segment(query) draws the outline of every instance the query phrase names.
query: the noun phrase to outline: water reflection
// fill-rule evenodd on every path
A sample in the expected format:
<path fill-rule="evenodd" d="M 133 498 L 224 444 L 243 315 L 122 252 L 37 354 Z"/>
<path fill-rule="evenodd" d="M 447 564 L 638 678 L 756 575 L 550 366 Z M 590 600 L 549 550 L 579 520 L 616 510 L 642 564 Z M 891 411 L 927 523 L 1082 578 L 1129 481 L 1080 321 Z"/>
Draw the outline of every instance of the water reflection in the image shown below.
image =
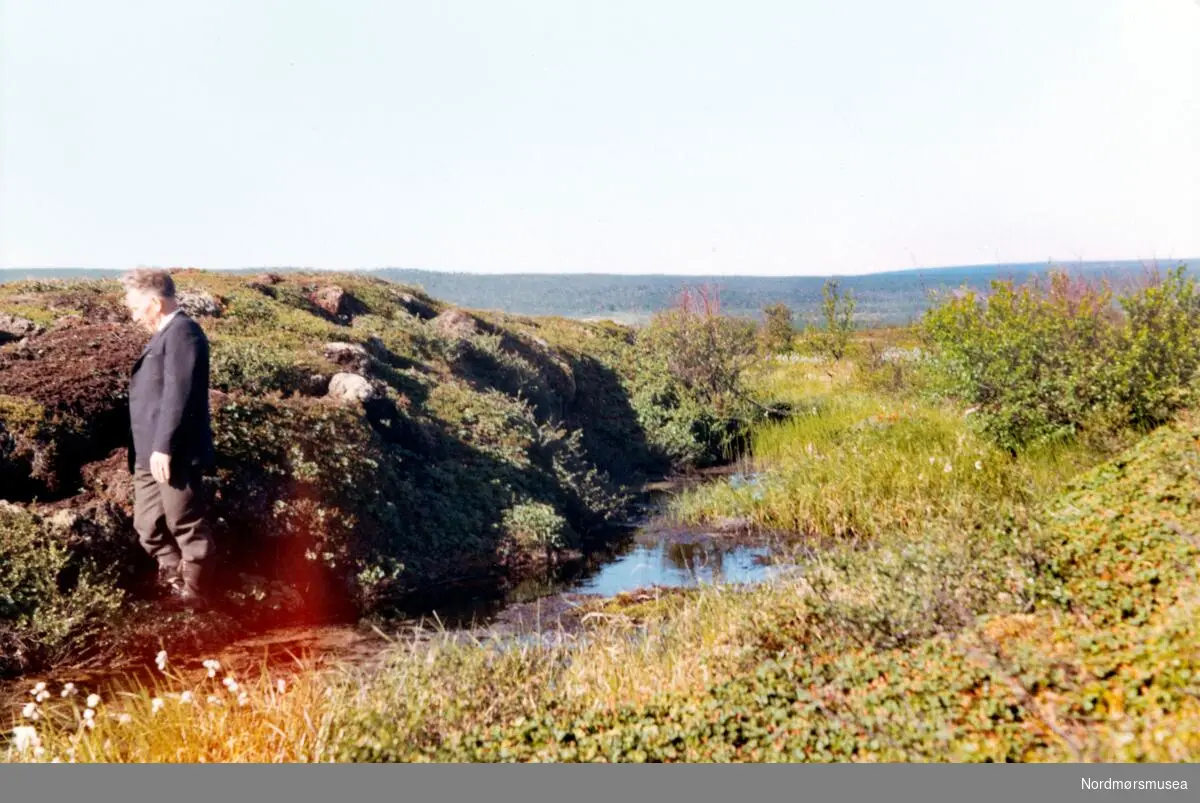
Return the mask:
<path fill-rule="evenodd" d="M 570 590 L 574 592 L 608 596 L 646 586 L 686 587 L 709 583 L 737 584 L 758 582 L 768 579 L 778 572 L 779 567 L 772 565 L 770 548 L 765 545 L 732 544 L 713 539 L 680 540 L 669 533 L 644 533 L 638 537 L 628 552 L 602 566 L 593 574 L 577 582 Z"/>

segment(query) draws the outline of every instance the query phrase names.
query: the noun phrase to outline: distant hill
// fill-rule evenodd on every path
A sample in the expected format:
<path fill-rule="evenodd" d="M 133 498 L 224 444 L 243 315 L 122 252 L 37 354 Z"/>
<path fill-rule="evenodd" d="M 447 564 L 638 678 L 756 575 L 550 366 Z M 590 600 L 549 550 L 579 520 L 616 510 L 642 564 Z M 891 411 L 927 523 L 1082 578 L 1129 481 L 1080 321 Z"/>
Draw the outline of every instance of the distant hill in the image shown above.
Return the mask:
<path fill-rule="evenodd" d="M 473 274 L 398 268 L 384 268 L 357 272 L 419 286 L 434 296 L 465 307 L 534 315 L 555 315 L 572 318 L 607 318 L 628 323 L 644 322 L 656 311 L 671 305 L 684 285 L 714 284 L 719 290 L 722 311 L 736 315 L 758 315 L 763 306 L 780 301 L 792 307 L 801 323 L 819 313 L 823 277 L 693 276 L 669 275 L 578 274 Z M 1019 282 L 1044 274 L 1052 267 L 1119 283 L 1136 278 L 1154 266 L 1145 260 L 1078 262 L 1065 265 L 1026 263 L 915 269 L 837 278 L 857 299 L 857 317 L 863 325 L 904 324 L 918 317 L 929 305 L 931 292 L 944 292 L 965 286 L 984 290 L 994 279 L 1011 279 Z M 24 279 L 72 278 L 105 278 L 119 275 L 118 271 L 64 268 L 0 270 L 0 282 Z M 1160 271 L 1182 263 L 1194 271 L 1200 259 L 1157 262 Z M 269 269 L 260 267 L 233 271 L 237 273 L 256 273 Z M 292 269 L 269 268 L 278 272 L 288 272 Z"/>

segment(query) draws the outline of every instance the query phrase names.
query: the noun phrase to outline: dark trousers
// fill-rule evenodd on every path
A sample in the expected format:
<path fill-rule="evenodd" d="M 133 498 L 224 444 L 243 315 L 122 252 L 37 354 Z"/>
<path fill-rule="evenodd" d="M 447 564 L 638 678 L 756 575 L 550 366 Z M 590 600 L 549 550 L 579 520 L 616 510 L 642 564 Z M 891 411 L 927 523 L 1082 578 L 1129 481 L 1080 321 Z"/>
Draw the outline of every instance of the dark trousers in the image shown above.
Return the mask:
<path fill-rule="evenodd" d="M 203 565 L 214 552 L 212 532 L 208 522 L 202 482 L 202 469 L 195 467 L 181 469 L 173 466 L 169 483 L 158 483 L 147 469 L 137 468 L 134 474 L 134 524 L 141 546 L 163 567 L 174 567 L 182 560 Z"/>

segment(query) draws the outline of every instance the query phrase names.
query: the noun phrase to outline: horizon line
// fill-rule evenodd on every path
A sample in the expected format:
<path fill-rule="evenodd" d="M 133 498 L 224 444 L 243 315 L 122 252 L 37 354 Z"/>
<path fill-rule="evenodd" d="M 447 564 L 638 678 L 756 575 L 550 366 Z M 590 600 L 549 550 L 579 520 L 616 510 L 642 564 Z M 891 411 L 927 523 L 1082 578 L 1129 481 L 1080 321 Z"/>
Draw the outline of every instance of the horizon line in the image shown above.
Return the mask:
<path fill-rule="evenodd" d="M 894 268 L 858 273 L 801 274 L 709 273 L 626 273 L 595 271 L 486 271 L 419 267 L 385 266 L 362 268 L 320 268 L 309 266 L 264 265 L 217 268 L 204 268 L 196 266 L 166 266 L 168 270 L 191 269 L 217 272 L 262 271 L 276 270 L 321 273 L 371 273 L 383 271 L 404 271 L 418 273 L 479 277 L 494 276 L 516 277 L 549 276 L 677 278 L 819 279 L 824 278 L 859 278 L 931 271 L 945 271 L 986 268 L 1028 268 L 1038 266 L 1068 269 L 1075 265 L 1096 267 L 1140 264 L 1144 267 L 1158 268 L 1165 262 L 1172 267 L 1200 262 L 1200 257 L 1164 258 L 1141 258 L 1056 260 L 1052 258 L 1036 261 L 921 266 L 908 268 Z M 0 266 L 0 271 L 99 271 L 122 272 L 132 268 L 65 266 Z"/>

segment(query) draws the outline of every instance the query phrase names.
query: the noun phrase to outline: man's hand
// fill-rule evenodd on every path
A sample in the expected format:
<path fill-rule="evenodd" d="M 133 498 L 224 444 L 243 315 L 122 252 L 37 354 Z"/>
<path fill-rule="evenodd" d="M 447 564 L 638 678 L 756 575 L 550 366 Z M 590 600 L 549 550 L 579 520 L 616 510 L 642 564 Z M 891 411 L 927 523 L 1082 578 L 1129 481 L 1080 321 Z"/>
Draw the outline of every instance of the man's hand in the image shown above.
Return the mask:
<path fill-rule="evenodd" d="M 153 476 L 159 483 L 167 483 L 170 479 L 170 456 L 162 452 L 153 452 L 150 458 L 150 469 Z"/>

